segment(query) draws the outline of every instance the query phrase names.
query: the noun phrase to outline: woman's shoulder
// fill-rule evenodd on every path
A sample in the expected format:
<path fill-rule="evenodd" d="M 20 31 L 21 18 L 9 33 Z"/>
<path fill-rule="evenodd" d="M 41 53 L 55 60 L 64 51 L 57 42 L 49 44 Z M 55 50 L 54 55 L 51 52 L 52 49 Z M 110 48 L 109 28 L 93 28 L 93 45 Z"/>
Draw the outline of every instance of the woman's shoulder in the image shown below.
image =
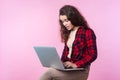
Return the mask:
<path fill-rule="evenodd" d="M 82 30 L 94 32 L 92 28 L 88 27 L 87 28 L 83 27 L 81 27 Z"/>
<path fill-rule="evenodd" d="M 91 28 L 90 27 L 86 28 L 81 26 L 80 28 L 79 26 L 78 33 L 79 34 L 94 34 L 94 30 Z"/>
<path fill-rule="evenodd" d="M 91 27 L 86 28 L 82 26 L 81 26 L 78 28 L 78 32 L 84 31 L 87 32 L 85 31 L 90 31 L 94 32 L 93 29 L 89 28 Z"/>

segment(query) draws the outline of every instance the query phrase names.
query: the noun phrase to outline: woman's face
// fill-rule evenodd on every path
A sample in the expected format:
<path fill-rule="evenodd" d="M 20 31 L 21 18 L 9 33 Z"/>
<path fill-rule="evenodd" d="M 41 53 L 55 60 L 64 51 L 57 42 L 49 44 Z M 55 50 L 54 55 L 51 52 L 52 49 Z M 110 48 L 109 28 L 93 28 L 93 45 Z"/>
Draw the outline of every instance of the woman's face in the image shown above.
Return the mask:
<path fill-rule="evenodd" d="M 59 17 L 60 20 L 63 24 L 67 30 L 69 30 L 73 29 L 74 26 L 72 25 L 71 21 L 69 21 L 66 15 L 60 15 L 60 19 Z"/>

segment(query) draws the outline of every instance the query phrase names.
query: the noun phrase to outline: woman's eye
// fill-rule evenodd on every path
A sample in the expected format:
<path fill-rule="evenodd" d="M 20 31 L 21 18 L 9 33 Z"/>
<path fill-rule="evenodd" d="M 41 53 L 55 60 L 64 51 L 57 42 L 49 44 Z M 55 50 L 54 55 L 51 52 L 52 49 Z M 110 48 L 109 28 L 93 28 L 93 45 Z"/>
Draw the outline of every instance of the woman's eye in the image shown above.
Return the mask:
<path fill-rule="evenodd" d="M 70 20 L 65 20 L 65 22 L 68 22 Z"/>
<path fill-rule="evenodd" d="M 65 21 L 68 22 L 67 18 Z"/>
<path fill-rule="evenodd" d="M 70 21 L 66 19 L 62 21 L 61 19 L 61 21 L 62 23 Z"/>

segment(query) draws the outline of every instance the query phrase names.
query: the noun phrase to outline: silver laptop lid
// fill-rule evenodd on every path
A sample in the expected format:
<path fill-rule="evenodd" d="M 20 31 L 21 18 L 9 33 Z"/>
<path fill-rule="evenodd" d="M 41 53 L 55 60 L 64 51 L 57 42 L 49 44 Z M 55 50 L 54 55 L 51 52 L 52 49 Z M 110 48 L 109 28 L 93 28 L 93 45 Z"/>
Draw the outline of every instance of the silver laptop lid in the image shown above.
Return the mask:
<path fill-rule="evenodd" d="M 59 56 L 55 47 L 51 47 L 41 46 L 34 46 L 34 48 L 42 65 L 45 67 L 53 67 L 57 69 L 64 69 L 64 67 Z"/>

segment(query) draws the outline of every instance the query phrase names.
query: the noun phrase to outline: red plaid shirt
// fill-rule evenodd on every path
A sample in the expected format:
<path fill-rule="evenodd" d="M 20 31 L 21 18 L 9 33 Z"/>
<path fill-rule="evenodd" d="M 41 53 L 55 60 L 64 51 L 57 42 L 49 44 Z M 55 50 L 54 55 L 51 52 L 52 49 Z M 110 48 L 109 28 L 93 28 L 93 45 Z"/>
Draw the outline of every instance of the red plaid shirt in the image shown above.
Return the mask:
<path fill-rule="evenodd" d="M 74 43 L 73 41 L 72 52 L 71 58 L 68 58 L 67 56 L 69 52 L 69 49 L 66 43 L 65 44 L 63 52 L 61 59 L 63 62 L 68 61 L 75 63 L 78 67 L 84 67 L 91 64 L 97 57 L 97 50 L 96 41 L 96 37 L 92 29 L 88 28 L 89 29 L 85 29 L 82 27 L 80 27 L 77 32 L 75 38 Z"/>

